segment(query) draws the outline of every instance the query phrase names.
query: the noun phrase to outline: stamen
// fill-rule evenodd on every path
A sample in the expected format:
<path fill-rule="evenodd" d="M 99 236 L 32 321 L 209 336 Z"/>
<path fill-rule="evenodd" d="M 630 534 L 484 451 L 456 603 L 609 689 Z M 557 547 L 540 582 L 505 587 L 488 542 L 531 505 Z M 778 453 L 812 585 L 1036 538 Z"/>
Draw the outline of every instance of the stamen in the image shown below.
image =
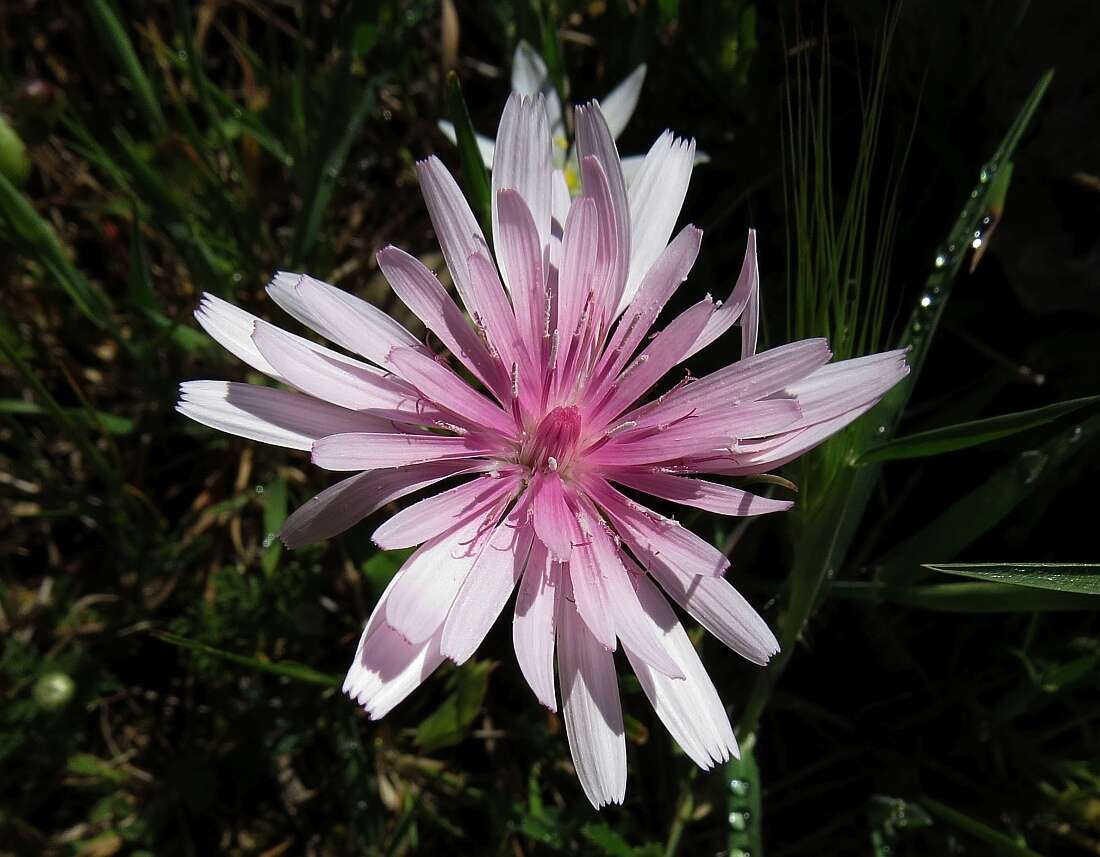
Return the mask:
<path fill-rule="evenodd" d="M 632 420 L 628 420 L 614 427 L 607 432 L 606 431 L 606 436 L 610 438 L 622 432 L 635 428 L 637 425 L 637 421 Z"/>
<path fill-rule="evenodd" d="M 460 435 L 465 436 L 470 433 L 467 429 L 452 423 L 437 419 L 433 423 L 442 428 L 453 432 Z"/>
<path fill-rule="evenodd" d="M 556 472 L 558 468 L 558 462 L 556 458 L 552 456 L 548 456 L 547 461 L 547 466 L 550 471 Z"/>

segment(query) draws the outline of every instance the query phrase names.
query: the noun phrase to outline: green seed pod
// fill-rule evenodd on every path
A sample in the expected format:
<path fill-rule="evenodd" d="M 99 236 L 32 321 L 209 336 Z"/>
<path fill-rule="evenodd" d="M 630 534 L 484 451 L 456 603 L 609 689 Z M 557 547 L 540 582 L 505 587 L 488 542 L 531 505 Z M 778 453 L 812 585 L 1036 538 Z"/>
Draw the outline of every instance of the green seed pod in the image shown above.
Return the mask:
<path fill-rule="evenodd" d="M 14 184 L 21 185 L 25 182 L 30 172 L 31 166 L 24 143 L 9 123 L 6 117 L 0 114 L 0 173 Z"/>

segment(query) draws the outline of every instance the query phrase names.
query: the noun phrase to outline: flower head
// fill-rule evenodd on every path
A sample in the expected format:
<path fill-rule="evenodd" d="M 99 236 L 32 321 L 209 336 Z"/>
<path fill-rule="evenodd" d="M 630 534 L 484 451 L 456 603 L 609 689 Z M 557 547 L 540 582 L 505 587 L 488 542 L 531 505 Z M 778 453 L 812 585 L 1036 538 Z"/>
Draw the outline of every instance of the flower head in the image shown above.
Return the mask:
<path fill-rule="evenodd" d="M 753 233 L 737 283 L 725 303 L 703 298 L 650 334 L 672 294 L 687 277 L 700 248 L 701 230 L 687 225 L 669 242 L 692 169 L 691 146 L 666 133 L 653 147 L 628 193 L 611 131 L 595 102 L 575 112 L 582 194 L 572 200 L 554 184 L 553 141 L 543 99 L 512 95 L 503 114 L 496 146 L 492 207 L 493 253 L 451 175 L 434 156 L 417 165 L 425 200 L 465 313 L 422 262 L 393 246 L 378 252 L 378 264 L 397 295 L 450 352 L 438 355 L 374 306 L 305 275 L 279 273 L 268 292 L 289 314 L 363 361 L 278 329 L 210 295 L 195 313 L 201 325 L 236 356 L 293 390 L 211 381 L 183 383 L 178 410 L 201 423 L 257 440 L 310 451 L 317 467 L 356 473 L 324 491 L 290 516 L 280 534 L 291 548 L 333 536 L 394 500 L 449 480 L 455 484 L 405 508 L 379 526 L 372 537 L 382 549 L 418 548 L 391 581 L 366 624 L 343 690 L 378 719 L 415 689 L 446 657 L 461 664 L 477 649 L 516 588 L 512 638 L 520 668 L 540 703 L 556 711 L 555 662 L 570 750 L 584 791 L 595 806 L 622 801 L 626 778 L 625 738 L 612 653 L 620 644 L 652 705 L 687 755 L 705 769 L 739 752 L 725 709 L 667 599 L 671 598 L 734 651 L 762 665 L 779 649 L 767 625 L 723 576 L 729 560 L 707 542 L 623 492 L 640 493 L 729 516 L 784 511 L 790 504 L 699 477 L 753 474 L 774 468 L 819 443 L 869 408 L 908 371 L 902 352 L 893 352 L 832 364 L 825 340 L 806 340 L 756 354 L 758 274 Z M 701 378 L 664 379 L 740 320 L 742 360 Z"/>
<path fill-rule="evenodd" d="M 537 51 L 526 41 L 520 40 L 515 48 L 511 73 L 511 88 L 514 93 L 531 97 L 542 95 L 552 137 L 552 155 L 555 165 L 570 193 L 578 194 L 581 186 L 579 166 L 575 146 L 569 139 L 565 111 L 545 63 Z M 613 139 L 618 139 L 635 113 L 648 68 L 643 64 L 638 66 L 601 101 L 601 111 Z M 478 134 L 476 140 L 486 168 L 493 169 L 495 149 L 495 140 Z M 644 161 L 644 156 L 628 156 L 621 160 L 625 183 L 629 186 Z M 454 125 L 446 121 L 439 121 L 440 130 L 453 142 L 457 140 Z M 694 152 L 695 163 L 704 163 L 709 159 L 703 152 Z"/>

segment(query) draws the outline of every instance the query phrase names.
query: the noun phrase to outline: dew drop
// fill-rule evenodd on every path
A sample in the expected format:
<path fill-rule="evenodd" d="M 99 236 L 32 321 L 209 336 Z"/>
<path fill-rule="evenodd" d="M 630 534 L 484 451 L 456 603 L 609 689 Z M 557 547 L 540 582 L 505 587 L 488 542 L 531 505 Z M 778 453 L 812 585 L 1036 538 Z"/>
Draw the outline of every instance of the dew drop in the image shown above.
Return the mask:
<path fill-rule="evenodd" d="M 887 432 L 887 427 L 884 425 L 879 425 L 876 430 L 878 434 L 883 435 Z"/>
<path fill-rule="evenodd" d="M 256 485 L 254 489 L 255 493 L 258 494 L 263 494 L 265 489 L 263 485 Z"/>
<path fill-rule="evenodd" d="M 741 779 L 734 779 L 729 782 L 730 789 L 733 795 L 739 797 L 744 797 L 748 795 L 751 787 L 748 781 Z"/>
<path fill-rule="evenodd" d="M 276 537 L 275 533 L 268 533 L 263 540 L 262 546 L 265 550 L 271 547 L 274 542 Z"/>
<path fill-rule="evenodd" d="M 747 813 L 737 812 L 730 812 L 729 817 L 729 824 L 731 829 L 737 832 L 742 832 L 748 827 L 748 820 Z"/>
<path fill-rule="evenodd" d="M 1047 455 L 1037 450 L 1030 450 L 1021 454 L 1018 465 L 1020 470 L 1020 474 L 1024 484 L 1032 484 L 1042 473 L 1047 463 Z"/>
<path fill-rule="evenodd" d="M 243 280 L 243 276 L 241 272 L 234 272 L 231 277 L 232 282 L 239 283 Z"/>
<path fill-rule="evenodd" d="M 947 257 L 941 252 L 936 255 L 934 262 L 936 268 L 942 268 L 947 262 Z"/>
<path fill-rule="evenodd" d="M 921 298 L 920 302 L 920 306 L 924 308 L 930 307 L 932 303 L 932 297 L 926 294 Z"/>
<path fill-rule="evenodd" d="M 1076 443 L 1081 437 L 1083 432 L 1081 426 L 1075 426 L 1071 431 L 1068 439 L 1070 443 Z"/>
<path fill-rule="evenodd" d="M 981 236 L 975 237 L 971 243 L 971 247 L 976 250 L 980 248 L 983 242 Z"/>

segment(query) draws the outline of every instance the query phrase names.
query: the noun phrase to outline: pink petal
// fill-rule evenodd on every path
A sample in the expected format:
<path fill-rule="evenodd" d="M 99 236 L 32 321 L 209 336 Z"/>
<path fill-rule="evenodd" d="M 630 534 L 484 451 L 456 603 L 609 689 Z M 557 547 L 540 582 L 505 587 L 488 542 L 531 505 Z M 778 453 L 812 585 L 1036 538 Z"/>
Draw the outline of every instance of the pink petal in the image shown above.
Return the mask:
<path fill-rule="evenodd" d="M 827 362 L 831 355 L 825 339 L 810 339 L 784 345 L 729 365 L 663 396 L 661 404 L 654 408 L 643 407 L 627 418 L 638 420 L 639 427 L 665 422 L 669 413 L 682 413 L 686 410 L 701 412 L 728 408 L 739 403 L 753 401 L 771 395 L 808 376 Z"/>
<path fill-rule="evenodd" d="M 759 271 L 757 266 L 755 230 L 750 229 L 743 264 L 737 281 L 729 298 L 716 312 L 691 349 L 685 354 L 685 360 L 724 334 L 740 318 L 742 322 L 742 360 L 755 354 L 758 324 Z"/>
<path fill-rule="evenodd" d="M 685 676 L 683 680 L 675 680 L 655 670 L 624 641 L 624 650 L 647 697 L 665 726 L 688 756 L 705 770 L 739 755 L 737 743 L 724 706 L 693 645 L 662 594 L 644 574 L 632 574 L 630 578 L 644 611 L 662 631 L 662 642 L 668 653 L 680 666 Z"/>
<path fill-rule="evenodd" d="M 413 547 L 441 535 L 474 515 L 486 513 L 506 495 L 514 492 L 519 483 L 517 477 L 496 478 L 483 476 L 422 500 L 406 507 L 391 517 L 374 531 L 372 539 L 380 549 L 389 550 Z"/>
<path fill-rule="evenodd" d="M 631 226 L 629 275 L 619 308 L 620 312 L 629 305 L 650 268 L 666 247 L 680 213 L 690 180 L 695 154 L 695 141 L 678 138 L 669 131 L 665 131 L 652 146 L 642 166 L 630 185 L 628 194 Z"/>
<path fill-rule="evenodd" d="M 278 372 L 262 355 L 252 340 L 252 335 L 257 317 L 209 293 L 203 293 L 194 315 L 201 327 L 216 341 L 240 360 L 265 375 L 279 381 L 285 380 Z"/>
<path fill-rule="evenodd" d="M 503 280 L 512 298 L 518 325 L 532 359 L 537 362 L 542 349 L 546 296 L 543 266 L 543 250 L 539 243 L 540 237 L 525 200 L 517 190 L 503 189 L 496 194 L 494 210 L 494 233 L 496 241 L 495 249 Z"/>
<path fill-rule="evenodd" d="M 606 177 L 609 196 L 606 203 L 610 206 L 614 232 L 609 238 L 612 255 L 611 275 L 607 297 L 609 307 L 607 321 L 618 306 L 625 288 L 629 265 L 631 242 L 630 210 L 620 161 L 615 142 L 597 102 L 593 101 L 587 105 L 575 107 L 575 115 L 577 159 L 580 164 L 585 196 L 596 194 L 597 207 L 603 207 L 603 190 L 598 186 L 593 187 L 594 171 L 584 163 L 590 157 L 595 158 Z M 601 215 L 601 224 L 606 219 Z"/>
<path fill-rule="evenodd" d="M 592 274 L 596 267 L 597 249 L 597 212 L 593 200 L 582 197 L 575 201 L 570 208 L 565 224 L 562 242 L 562 265 L 559 277 L 559 292 L 557 329 L 560 341 L 560 354 L 563 359 L 577 329 L 588 294 L 593 287 Z M 565 360 L 559 360 L 560 366 Z"/>
<path fill-rule="evenodd" d="M 567 503 L 561 479 L 556 472 L 539 473 L 532 482 L 530 489 L 533 498 L 531 506 L 534 528 L 540 540 L 551 552 L 558 562 L 568 562 L 573 550 L 571 535 L 576 527 L 574 516 Z"/>
<path fill-rule="evenodd" d="M 483 233 L 466 200 L 454 179 L 437 157 L 432 156 L 416 165 L 421 188 L 433 227 L 457 291 L 471 316 L 481 311 L 476 298 L 472 292 L 466 260 L 485 243 Z"/>
<path fill-rule="evenodd" d="M 390 361 L 395 371 L 405 380 L 417 388 L 423 396 L 455 416 L 458 423 L 470 426 L 490 429 L 510 438 L 518 431 L 514 419 L 489 400 L 474 390 L 460 377 L 433 357 L 412 349 L 402 348 L 391 352 Z"/>
<path fill-rule="evenodd" d="M 512 189 L 524 201 L 530 213 L 536 237 L 537 258 L 541 261 L 549 242 L 552 199 L 552 173 L 553 167 L 550 128 L 543 100 L 540 96 L 532 98 L 513 93 L 509 98 L 502 115 L 497 135 L 492 176 L 492 225 L 499 256 L 501 242 L 502 212 L 498 210 L 501 190 Z M 515 298 L 517 284 L 513 278 L 520 274 L 501 258 L 502 276 L 509 290 Z"/>
<path fill-rule="evenodd" d="M 356 432 L 337 434 L 319 439 L 312 446 L 312 460 L 314 464 L 325 469 L 339 471 L 370 470 L 452 459 L 463 459 L 492 453 L 496 449 L 479 438 L 431 435 L 389 434 Z"/>
<path fill-rule="evenodd" d="M 594 638 L 610 651 L 616 649 L 616 629 L 605 577 L 605 571 L 597 557 L 595 544 L 600 525 L 588 512 L 578 508 L 576 517 L 572 522 L 571 530 L 574 547 L 571 562 L 565 567 L 576 609 Z"/>
<path fill-rule="evenodd" d="M 528 353 L 525 337 L 521 332 L 512 306 L 503 288 L 487 247 L 483 246 L 479 251 L 471 255 L 467 261 L 472 287 L 481 310 L 477 320 L 509 376 L 515 364 L 526 375 L 534 376 L 535 370 Z M 508 400 L 511 395 L 509 378 Z"/>
<path fill-rule="evenodd" d="M 682 411 L 667 426 L 647 427 L 639 421 L 638 427 L 615 435 L 609 443 L 589 454 L 589 460 L 606 468 L 673 462 L 689 458 L 730 458 L 734 445 L 744 438 L 761 437 L 779 432 L 795 424 L 802 416 L 797 401 L 790 399 L 777 399 L 747 403 L 722 410 L 715 410 L 701 415 Z"/>
<path fill-rule="evenodd" d="M 618 374 L 653 326 L 659 314 L 670 297 L 687 277 L 698 255 L 703 232 L 693 226 L 686 226 L 650 266 L 626 312 L 620 320 L 606 349 L 605 362 L 609 364 L 606 371 L 613 376 Z"/>
<path fill-rule="evenodd" d="M 399 414 L 414 422 L 424 422 L 416 410 L 417 396 L 413 390 L 384 374 L 381 370 L 315 345 L 258 319 L 252 337 L 258 350 L 286 382 L 311 395 L 337 405 L 356 410 L 369 409 Z"/>
<path fill-rule="evenodd" d="M 610 479 L 640 491 L 665 499 L 724 515 L 747 516 L 788 510 L 794 504 L 790 501 L 764 498 L 742 490 L 721 484 L 662 473 L 640 471 L 620 470 L 609 474 Z"/>
<path fill-rule="evenodd" d="M 554 677 L 555 623 L 561 586 L 561 567 L 551 560 L 549 553 L 541 542 L 535 540 L 531 547 L 531 552 L 517 596 L 513 624 L 513 644 L 521 671 L 538 700 L 551 711 L 557 711 Z"/>
<path fill-rule="evenodd" d="M 619 304 L 625 286 L 629 262 L 629 215 L 627 210 L 619 205 L 613 188 L 614 177 L 609 174 L 609 168 L 595 156 L 581 158 L 580 165 L 584 195 L 595 203 L 597 215 L 598 248 L 592 286 L 595 291 L 593 312 L 596 324 L 601 332 L 607 329 Z M 621 186 L 621 173 L 618 177 Z"/>
<path fill-rule="evenodd" d="M 356 656 L 344 682 L 344 692 L 366 709 L 372 720 L 380 719 L 402 701 L 436 669 L 443 659 L 439 649 L 439 635 L 416 644 L 410 643 L 389 627 L 380 625 L 371 630 L 369 624 L 362 636 Z"/>
<path fill-rule="evenodd" d="M 713 303 L 707 298 L 687 310 L 671 322 L 635 360 L 614 380 L 605 398 L 590 400 L 594 408 L 590 416 L 591 425 L 602 425 L 612 420 L 652 386 L 681 359 L 684 352 L 695 340 L 714 311 Z"/>
<path fill-rule="evenodd" d="M 376 307 L 342 290 L 306 275 L 279 271 L 268 286 L 267 291 L 280 307 L 301 322 L 330 340 L 378 365 L 383 365 L 390 350 L 395 347 L 417 347 L 421 344 L 407 329 Z"/>
<path fill-rule="evenodd" d="M 621 537 L 627 541 L 635 555 L 652 571 L 651 562 L 655 561 L 675 567 L 678 572 L 690 577 L 716 577 L 724 573 L 729 566 L 729 560 L 718 550 L 676 522 L 668 519 L 627 498 L 598 477 L 586 479 L 584 485 L 590 496 L 607 514 Z"/>
<path fill-rule="evenodd" d="M 389 503 L 452 476 L 462 475 L 491 466 L 486 463 L 471 466 L 468 461 L 431 462 L 399 468 L 363 472 L 338 482 L 307 501 L 287 518 L 280 531 L 280 537 L 289 548 L 295 548 L 323 540 L 341 533 Z"/>
<path fill-rule="evenodd" d="M 293 449 L 308 450 L 316 440 L 333 432 L 362 431 L 383 432 L 392 428 L 392 424 L 379 418 L 345 409 L 311 397 L 283 390 L 242 383 L 205 380 L 185 382 L 180 385 L 180 400 L 175 409 L 201 424 L 242 437 Z"/>
<path fill-rule="evenodd" d="M 442 626 L 458 592 L 494 531 L 498 509 L 493 509 L 493 515 L 477 514 L 450 531 L 424 544 L 409 558 L 399 571 L 385 604 L 385 622 L 410 643 L 419 643 L 433 636 Z"/>
<path fill-rule="evenodd" d="M 802 379 L 786 386 L 786 392 L 797 398 L 803 411 L 801 426 L 835 418 L 853 409 L 878 400 L 909 373 L 905 350 L 895 350 L 837 362 L 824 366 Z"/>
<path fill-rule="evenodd" d="M 585 794 L 597 809 L 607 804 L 622 803 L 625 793 L 627 771 L 625 737 L 613 655 L 593 637 L 568 598 L 560 598 L 559 606 L 557 645 L 558 667 L 562 691 L 565 727 L 574 765 Z"/>
<path fill-rule="evenodd" d="M 422 320 L 427 328 L 432 331 L 466 368 L 486 386 L 502 395 L 507 388 L 507 380 L 466 318 L 443 288 L 434 274 L 417 259 L 395 247 L 389 246 L 379 251 L 377 259 L 380 268 L 396 294 L 409 309 Z M 387 351 L 387 360 L 393 355 Z"/>
<path fill-rule="evenodd" d="M 513 513 L 498 525 L 496 531 L 464 582 L 455 599 L 444 625 L 440 651 L 460 665 L 470 658 L 480 645 L 496 620 L 524 571 L 533 539 L 534 531 Z"/>
<path fill-rule="evenodd" d="M 609 612 L 616 634 L 625 646 L 630 646 L 637 656 L 663 674 L 673 678 L 683 678 L 684 674 L 675 659 L 671 657 L 662 644 L 660 630 L 648 614 L 643 611 L 631 582 L 621 554 L 603 528 L 597 525 L 592 527 L 591 547 L 595 570 L 601 577 L 602 591 L 607 594 L 605 608 Z M 576 574 L 570 574 L 577 594 Z"/>

